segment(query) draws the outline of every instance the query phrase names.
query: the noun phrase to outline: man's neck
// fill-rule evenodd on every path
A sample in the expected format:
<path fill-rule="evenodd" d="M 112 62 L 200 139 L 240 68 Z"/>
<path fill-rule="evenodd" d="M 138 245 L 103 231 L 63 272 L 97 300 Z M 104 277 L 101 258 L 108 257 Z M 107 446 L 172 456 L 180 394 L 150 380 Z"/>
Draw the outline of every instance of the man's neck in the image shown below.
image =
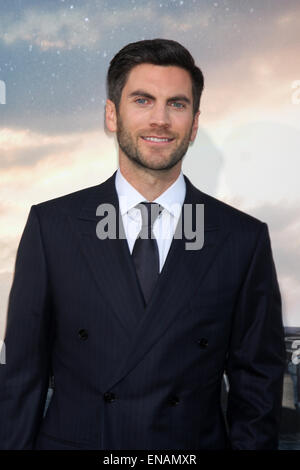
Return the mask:
<path fill-rule="evenodd" d="M 124 178 L 141 194 L 149 201 L 153 201 L 168 189 L 176 180 L 180 174 L 181 168 L 179 167 L 166 171 L 148 170 L 143 168 L 140 170 L 133 170 L 128 171 L 127 167 L 120 165 L 120 170 Z"/>

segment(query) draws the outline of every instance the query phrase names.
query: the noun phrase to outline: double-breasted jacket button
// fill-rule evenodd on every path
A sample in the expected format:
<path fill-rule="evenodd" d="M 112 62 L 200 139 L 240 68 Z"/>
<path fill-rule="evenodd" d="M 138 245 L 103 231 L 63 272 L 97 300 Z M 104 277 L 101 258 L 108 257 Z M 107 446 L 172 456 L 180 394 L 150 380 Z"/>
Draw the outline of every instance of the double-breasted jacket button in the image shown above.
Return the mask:
<path fill-rule="evenodd" d="M 198 345 L 202 348 L 206 348 L 208 345 L 208 340 L 206 338 L 202 338 L 197 341 Z"/>
<path fill-rule="evenodd" d="M 86 340 L 88 338 L 88 334 L 87 330 L 83 329 L 81 329 L 78 331 L 78 335 L 81 340 Z"/>
<path fill-rule="evenodd" d="M 114 393 L 112 392 L 105 392 L 103 398 L 104 396 L 104 400 L 108 403 L 112 403 L 111 402 L 115 401 L 116 397 Z"/>
<path fill-rule="evenodd" d="M 168 402 L 169 400 L 169 404 L 173 406 L 177 405 L 179 402 L 180 401 L 178 396 L 172 395 L 174 396 L 170 396 Z"/>

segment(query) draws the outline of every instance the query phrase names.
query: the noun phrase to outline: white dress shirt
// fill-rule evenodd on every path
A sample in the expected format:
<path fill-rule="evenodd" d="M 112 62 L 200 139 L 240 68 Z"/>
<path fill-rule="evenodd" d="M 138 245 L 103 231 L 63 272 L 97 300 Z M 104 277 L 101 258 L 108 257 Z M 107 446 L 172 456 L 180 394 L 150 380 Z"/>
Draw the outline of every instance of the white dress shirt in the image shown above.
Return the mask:
<path fill-rule="evenodd" d="M 163 193 L 153 201 L 161 205 L 164 209 L 154 222 L 153 227 L 153 232 L 157 241 L 159 253 L 160 265 L 160 273 L 162 269 L 171 245 L 172 240 L 180 214 L 185 197 L 186 190 L 186 186 L 182 170 L 175 182 Z M 149 202 L 127 181 L 118 167 L 115 180 L 115 185 L 119 200 L 119 205 L 125 232 L 130 252 L 131 254 L 137 237 L 141 229 L 142 221 L 140 209 L 134 208 L 137 204 L 144 201 Z"/>

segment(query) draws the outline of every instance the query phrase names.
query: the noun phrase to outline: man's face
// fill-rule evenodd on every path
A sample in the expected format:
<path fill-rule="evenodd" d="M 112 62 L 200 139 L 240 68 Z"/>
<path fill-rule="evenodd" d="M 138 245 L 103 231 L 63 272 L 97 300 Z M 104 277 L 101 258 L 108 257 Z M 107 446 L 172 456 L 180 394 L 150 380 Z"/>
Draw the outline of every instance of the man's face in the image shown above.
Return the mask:
<path fill-rule="evenodd" d="M 172 168 L 181 161 L 187 151 L 190 141 L 194 140 L 197 131 L 198 113 L 193 120 L 193 107 L 192 84 L 189 73 L 180 67 L 172 66 L 160 66 L 149 64 L 142 64 L 132 68 L 122 92 L 119 111 L 116 115 L 116 130 L 120 151 L 120 158 L 127 158 L 136 165 L 153 170 L 166 170 Z"/>

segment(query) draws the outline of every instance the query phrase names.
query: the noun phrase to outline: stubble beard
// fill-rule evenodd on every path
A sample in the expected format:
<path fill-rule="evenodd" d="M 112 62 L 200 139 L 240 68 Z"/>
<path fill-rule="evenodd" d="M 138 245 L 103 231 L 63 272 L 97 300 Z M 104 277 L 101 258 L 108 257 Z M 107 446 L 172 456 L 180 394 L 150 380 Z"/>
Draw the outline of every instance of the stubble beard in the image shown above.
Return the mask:
<path fill-rule="evenodd" d="M 118 126 L 116 134 L 118 143 L 120 147 L 123 152 L 134 164 L 147 169 L 156 170 L 168 170 L 174 167 L 178 162 L 182 160 L 188 149 L 192 132 L 192 125 L 189 132 L 185 136 L 177 147 L 170 154 L 167 159 L 163 161 L 151 162 L 146 158 L 140 150 L 130 134 L 125 128 L 121 117 L 118 112 L 117 119 L 117 124 Z"/>

